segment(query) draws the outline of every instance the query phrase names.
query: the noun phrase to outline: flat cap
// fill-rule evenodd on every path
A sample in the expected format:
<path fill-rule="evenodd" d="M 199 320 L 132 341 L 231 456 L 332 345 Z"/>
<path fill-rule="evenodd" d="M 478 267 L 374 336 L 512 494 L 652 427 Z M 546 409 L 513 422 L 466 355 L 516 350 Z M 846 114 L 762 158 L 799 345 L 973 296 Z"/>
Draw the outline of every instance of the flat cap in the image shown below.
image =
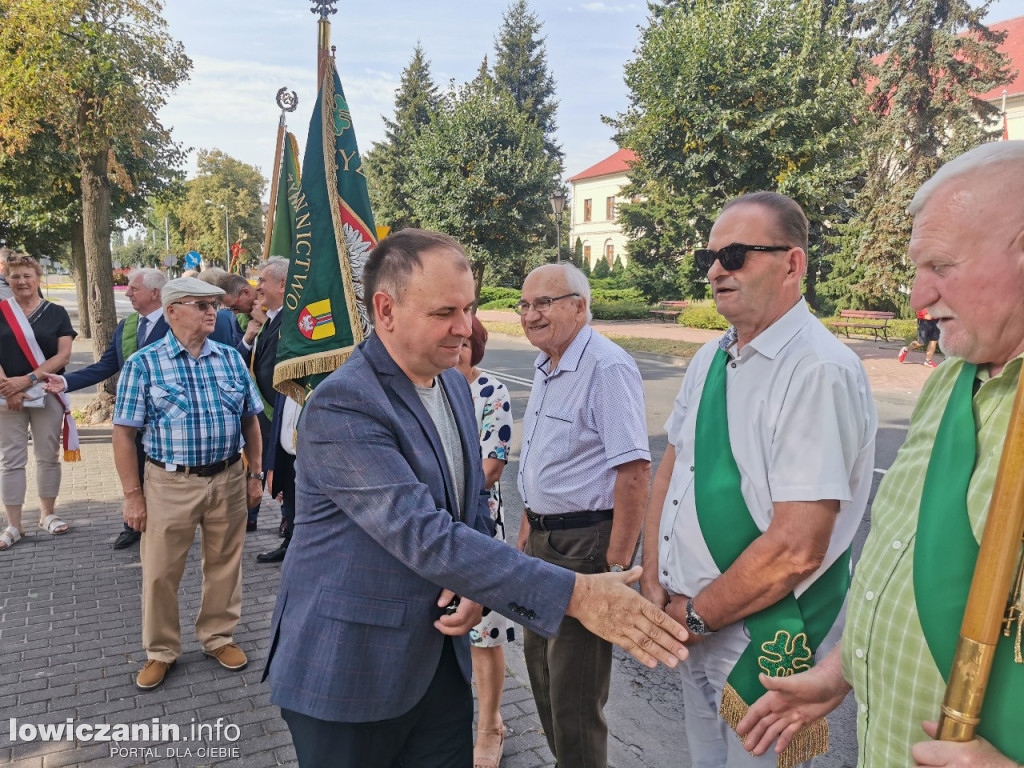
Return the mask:
<path fill-rule="evenodd" d="M 168 281 L 161 290 L 162 305 L 165 307 L 174 302 L 186 297 L 219 297 L 225 293 L 222 289 L 194 277 L 182 277 Z"/>

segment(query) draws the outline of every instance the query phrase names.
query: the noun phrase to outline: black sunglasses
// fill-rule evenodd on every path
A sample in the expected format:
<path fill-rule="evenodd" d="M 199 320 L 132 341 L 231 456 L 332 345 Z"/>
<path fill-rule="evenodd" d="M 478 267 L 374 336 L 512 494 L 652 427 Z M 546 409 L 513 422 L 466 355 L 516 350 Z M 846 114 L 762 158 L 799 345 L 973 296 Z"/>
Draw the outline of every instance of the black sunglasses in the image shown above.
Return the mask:
<path fill-rule="evenodd" d="M 698 249 L 694 251 L 694 263 L 703 272 L 708 272 L 716 260 L 720 261 L 722 268 L 728 271 L 735 271 L 741 269 L 744 265 L 747 252 L 751 251 L 768 252 L 787 251 L 791 250 L 793 246 L 779 246 L 749 245 L 738 243 L 733 243 L 717 251 L 708 249 Z"/>

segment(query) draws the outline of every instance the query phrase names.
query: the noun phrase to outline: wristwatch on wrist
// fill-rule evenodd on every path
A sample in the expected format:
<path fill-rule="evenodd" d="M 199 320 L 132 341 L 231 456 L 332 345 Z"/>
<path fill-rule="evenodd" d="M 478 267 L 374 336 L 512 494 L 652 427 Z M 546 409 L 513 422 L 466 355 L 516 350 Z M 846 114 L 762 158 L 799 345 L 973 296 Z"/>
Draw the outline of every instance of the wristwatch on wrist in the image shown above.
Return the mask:
<path fill-rule="evenodd" d="M 251 479 L 257 479 L 261 481 L 261 482 L 265 481 L 265 472 L 261 471 L 259 472 L 247 472 L 247 477 Z"/>
<path fill-rule="evenodd" d="M 33 385 L 37 383 L 38 379 L 34 372 L 31 372 L 27 375 L 30 381 Z"/>
<path fill-rule="evenodd" d="M 613 564 L 609 566 L 609 572 L 616 573 L 625 572 L 625 566 L 618 564 Z"/>
<path fill-rule="evenodd" d="M 686 608 L 686 625 L 689 632 L 695 635 L 702 636 L 708 635 L 714 632 L 707 627 L 705 622 L 695 610 L 693 604 L 693 599 L 691 598 L 687 601 Z"/>

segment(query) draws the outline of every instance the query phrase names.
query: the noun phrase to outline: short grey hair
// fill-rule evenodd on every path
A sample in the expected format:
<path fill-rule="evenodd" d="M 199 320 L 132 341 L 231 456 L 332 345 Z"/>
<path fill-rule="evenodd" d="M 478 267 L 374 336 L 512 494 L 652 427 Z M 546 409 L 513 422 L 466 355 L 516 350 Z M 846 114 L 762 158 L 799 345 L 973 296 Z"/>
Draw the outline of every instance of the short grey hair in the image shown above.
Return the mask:
<path fill-rule="evenodd" d="M 132 270 L 129 274 L 129 281 L 140 275 L 142 276 L 142 285 L 149 290 L 160 291 L 168 281 L 166 274 L 158 269 L 152 268 L 139 268 Z"/>
<path fill-rule="evenodd" d="M 565 281 L 569 292 L 577 294 L 586 301 L 587 324 L 594 320 L 591 308 L 591 289 L 589 280 L 583 272 L 570 263 L 566 262 L 559 263 L 542 265 L 531 271 L 530 275 L 539 270 L 554 267 L 562 268 Z"/>
<path fill-rule="evenodd" d="M 15 255 L 16 252 L 9 248 L 5 247 L 0 247 L 0 264 L 5 264 L 10 256 Z"/>
<path fill-rule="evenodd" d="M 229 273 L 224 269 L 217 267 L 207 267 L 198 275 L 199 279 L 209 284 L 224 289 L 223 284 Z"/>
<path fill-rule="evenodd" d="M 259 264 L 259 271 L 262 273 L 264 269 L 270 267 L 270 275 L 275 279 L 283 283 L 287 280 L 287 276 L 289 265 L 289 260 L 281 256 L 274 256 Z"/>
<path fill-rule="evenodd" d="M 225 294 L 233 298 L 238 296 L 245 287 L 252 287 L 248 280 L 243 276 L 235 274 L 227 274 L 224 278 L 219 286 L 225 291 Z"/>
<path fill-rule="evenodd" d="M 972 174 L 983 169 L 988 169 L 994 172 L 1003 168 L 1008 164 L 1016 164 L 1019 168 L 1018 172 L 1024 175 L 1024 140 L 988 142 L 960 155 L 944 165 L 927 181 L 920 187 L 908 207 L 908 211 L 912 217 L 918 215 L 938 188 L 953 180 Z"/>

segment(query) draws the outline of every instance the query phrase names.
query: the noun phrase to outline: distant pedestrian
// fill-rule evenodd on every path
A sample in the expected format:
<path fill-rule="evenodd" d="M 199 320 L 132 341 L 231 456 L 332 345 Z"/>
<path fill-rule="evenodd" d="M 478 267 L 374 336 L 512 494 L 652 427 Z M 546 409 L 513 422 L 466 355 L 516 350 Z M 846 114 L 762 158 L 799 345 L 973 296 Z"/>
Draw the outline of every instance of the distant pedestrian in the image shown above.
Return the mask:
<path fill-rule="evenodd" d="M 125 498 L 124 517 L 131 527 L 142 532 L 142 638 L 147 660 L 136 679 L 137 688 L 148 690 L 159 686 L 181 652 L 178 592 L 185 561 L 197 527 L 201 529 L 202 596 L 195 627 L 206 654 L 215 657 L 226 670 L 241 670 L 248 659 L 231 637 L 241 615 L 241 560 L 245 537 L 246 507 L 262 497 L 262 471 L 245 473 L 241 460 L 242 439 L 249 468 L 261 467 L 261 438 L 257 416 L 261 409 L 260 399 L 237 350 L 207 339 L 214 329 L 221 290 L 192 277 L 168 281 L 161 292 L 165 316 L 171 330 L 164 339 L 143 349 L 127 360 L 118 386 L 113 435 L 114 460 Z M 146 459 L 144 487 L 138 487 L 139 466 L 134 441 L 141 429 Z"/>
<path fill-rule="evenodd" d="M 937 368 L 938 364 L 934 362 L 933 357 L 937 349 L 940 335 L 938 324 L 938 320 L 930 316 L 927 309 L 923 309 L 917 312 L 918 331 L 917 340 L 912 342 L 909 346 L 902 347 L 898 355 L 898 361 L 903 364 L 909 352 L 924 346 L 926 350 L 926 358 L 923 365 L 930 368 Z"/>

